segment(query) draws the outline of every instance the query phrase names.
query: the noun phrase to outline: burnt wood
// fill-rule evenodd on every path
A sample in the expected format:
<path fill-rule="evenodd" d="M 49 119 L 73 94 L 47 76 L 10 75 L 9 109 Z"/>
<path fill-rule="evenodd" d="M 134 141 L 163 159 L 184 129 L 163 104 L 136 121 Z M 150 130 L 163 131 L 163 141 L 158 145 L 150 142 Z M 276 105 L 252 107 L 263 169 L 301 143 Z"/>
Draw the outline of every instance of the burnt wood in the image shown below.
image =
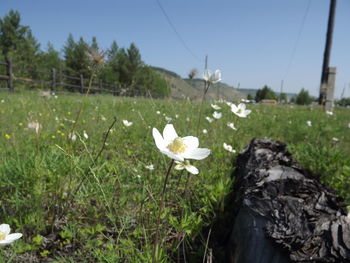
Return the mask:
<path fill-rule="evenodd" d="M 317 262 L 334 262 L 341 263 L 350 262 L 350 218 L 344 206 L 333 190 L 320 182 L 317 176 L 304 169 L 295 161 L 287 150 L 285 144 L 265 139 L 255 139 L 237 156 L 236 165 L 235 180 L 231 198 L 233 207 L 227 209 L 232 211 L 232 226 L 225 246 L 227 261 L 237 263 L 252 263 Z"/>

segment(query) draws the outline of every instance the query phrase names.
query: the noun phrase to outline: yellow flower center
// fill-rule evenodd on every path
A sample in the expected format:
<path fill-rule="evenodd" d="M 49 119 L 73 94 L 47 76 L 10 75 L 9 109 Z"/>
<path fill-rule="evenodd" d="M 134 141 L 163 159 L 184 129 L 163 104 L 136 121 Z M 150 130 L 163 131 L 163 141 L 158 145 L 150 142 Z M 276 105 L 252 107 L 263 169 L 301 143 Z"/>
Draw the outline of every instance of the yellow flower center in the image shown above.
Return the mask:
<path fill-rule="evenodd" d="M 1 240 L 5 240 L 5 239 L 7 235 L 7 233 L 1 232 L 0 233 L 0 242 Z"/>
<path fill-rule="evenodd" d="M 174 139 L 167 147 L 170 151 L 176 154 L 182 153 L 185 152 L 186 148 L 186 144 L 185 146 L 183 138 L 179 137 L 178 137 Z"/>

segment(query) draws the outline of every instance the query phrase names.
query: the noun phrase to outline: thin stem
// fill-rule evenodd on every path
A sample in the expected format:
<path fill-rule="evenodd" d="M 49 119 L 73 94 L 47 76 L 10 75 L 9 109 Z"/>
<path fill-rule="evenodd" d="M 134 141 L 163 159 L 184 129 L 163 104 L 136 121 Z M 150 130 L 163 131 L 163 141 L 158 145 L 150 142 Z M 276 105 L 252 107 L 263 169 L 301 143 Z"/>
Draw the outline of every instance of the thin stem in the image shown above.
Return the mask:
<path fill-rule="evenodd" d="M 111 130 L 115 123 L 116 123 L 117 119 L 115 116 L 114 119 L 112 123 L 109 127 L 104 137 L 103 143 L 101 148 L 99 152 L 94 159 L 94 163 L 96 163 L 97 159 L 99 158 L 105 147 L 106 143 L 106 141 Z"/>
<path fill-rule="evenodd" d="M 172 160 L 168 168 L 166 176 L 164 182 L 162 192 L 161 198 L 163 201 L 165 193 L 166 189 L 167 182 L 170 174 L 171 169 L 174 163 L 174 160 Z"/>
<path fill-rule="evenodd" d="M 94 159 L 92 164 L 89 167 L 89 172 L 91 172 L 91 169 L 96 162 L 98 158 L 99 158 L 105 147 L 105 144 L 110 132 L 110 131 L 116 122 L 117 120 L 115 116 L 114 119 L 112 123 L 109 127 L 106 134 L 105 135 L 103 142 L 103 143 L 99 152 Z M 84 176 L 77 188 L 75 190 L 73 194 L 73 196 L 77 193 L 84 182 L 85 180 L 88 176 Z"/>
<path fill-rule="evenodd" d="M 183 193 L 185 196 L 185 198 L 187 198 L 188 192 L 188 187 L 191 175 L 189 172 L 188 175 L 187 179 L 185 183 L 185 188 Z"/>
<path fill-rule="evenodd" d="M 90 92 L 93 78 L 95 73 L 95 70 L 93 70 L 89 80 L 89 83 L 87 92 L 86 92 L 83 100 L 76 117 L 74 121 L 73 126 L 70 133 L 73 135 L 74 132 L 80 116 L 82 111 L 85 104 L 86 99 Z M 66 135 L 69 136 L 69 134 Z"/>
<path fill-rule="evenodd" d="M 205 97 L 208 91 L 210 86 L 210 82 L 205 81 L 204 88 L 204 90 L 201 103 L 200 105 L 198 121 L 197 120 L 196 135 L 197 137 L 199 133 L 200 122 L 201 124 L 202 112 L 203 106 L 205 99 Z"/>
<path fill-rule="evenodd" d="M 159 207 L 157 221 L 156 232 L 155 239 L 155 243 L 153 249 L 152 262 L 155 263 L 156 261 L 156 256 L 157 248 L 159 240 L 159 231 L 161 215 L 162 212 L 164 207 L 164 201 L 165 197 L 166 187 L 169 177 L 171 169 L 174 163 L 174 160 L 171 160 L 171 162 L 169 166 L 164 180 Z"/>
<path fill-rule="evenodd" d="M 207 256 L 207 251 L 209 243 L 210 236 L 211 234 L 212 228 L 210 228 L 206 242 L 205 248 L 204 255 L 202 263 L 205 263 L 205 260 Z"/>

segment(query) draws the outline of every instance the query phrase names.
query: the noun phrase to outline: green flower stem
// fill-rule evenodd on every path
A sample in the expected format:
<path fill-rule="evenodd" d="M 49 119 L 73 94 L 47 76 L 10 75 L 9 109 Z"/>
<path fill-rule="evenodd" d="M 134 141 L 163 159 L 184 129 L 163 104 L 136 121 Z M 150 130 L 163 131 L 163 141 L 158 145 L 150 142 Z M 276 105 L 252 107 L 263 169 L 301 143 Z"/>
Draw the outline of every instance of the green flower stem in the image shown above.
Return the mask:
<path fill-rule="evenodd" d="M 93 78 L 95 73 L 95 69 L 93 69 L 92 72 L 91 76 L 90 76 L 88 88 L 87 92 L 86 92 L 81 105 L 78 112 L 74 122 L 73 125 L 72 129 L 71 129 L 70 133 L 73 134 L 75 130 L 77 124 L 82 111 L 85 105 L 86 100 L 88 95 L 89 95 L 91 89 L 92 83 Z M 67 134 L 67 139 L 69 135 L 70 134 Z"/>
<path fill-rule="evenodd" d="M 197 122 L 196 133 L 197 138 L 199 134 L 199 129 L 201 121 L 202 116 L 202 112 L 203 106 L 205 99 L 205 97 L 208 91 L 210 86 L 210 82 L 205 81 L 204 90 L 201 103 L 200 106 L 198 120 Z"/>
<path fill-rule="evenodd" d="M 164 181 L 160 200 L 158 213 L 157 220 L 156 233 L 155 237 L 155 241 L 153 249 L 152 261 L 153 263 L 157 262 L 156 255 L 158 245 L 159 241 L 159 231 L 161 216 L 164 206 L 164 202 L 165 198 L 166 187 L 170 174 L 172 168 L 174 163 L 174 160 L 172 159 L 167 171 Z"/>

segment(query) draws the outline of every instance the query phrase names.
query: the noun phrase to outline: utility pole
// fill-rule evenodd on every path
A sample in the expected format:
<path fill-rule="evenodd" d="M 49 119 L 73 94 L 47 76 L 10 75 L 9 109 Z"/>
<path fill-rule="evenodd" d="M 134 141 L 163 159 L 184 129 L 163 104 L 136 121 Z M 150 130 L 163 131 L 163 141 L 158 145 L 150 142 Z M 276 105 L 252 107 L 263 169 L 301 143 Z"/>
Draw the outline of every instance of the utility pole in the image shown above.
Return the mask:
<path fill-rule="evenodd" d="M 208 59 L 208 55 L 206 55 L 205 60 L 205 71 L 207 69 Z"/>
<path fill-rule="evenodd" d="M 281 82 L 280 93 L 279 99 L 279 103 L 282 104 L 282 97 L 283 89 L 284 81 L 282 78 Z"/>
<path fill-rule="evenodd" d="M 334 25 L 335 15 L 336 4 L 336 0 L 330 0 L 330 8 L 328 22 L 327 33 L 326 38 L 326 42 L 322 67 L 321 80 L 319 99 L 319 103 L 320 105 L 324 105 L 326 98 L 327 87 L 328 77 L 328 70 L 330 57 L 332 42 Z"/>

